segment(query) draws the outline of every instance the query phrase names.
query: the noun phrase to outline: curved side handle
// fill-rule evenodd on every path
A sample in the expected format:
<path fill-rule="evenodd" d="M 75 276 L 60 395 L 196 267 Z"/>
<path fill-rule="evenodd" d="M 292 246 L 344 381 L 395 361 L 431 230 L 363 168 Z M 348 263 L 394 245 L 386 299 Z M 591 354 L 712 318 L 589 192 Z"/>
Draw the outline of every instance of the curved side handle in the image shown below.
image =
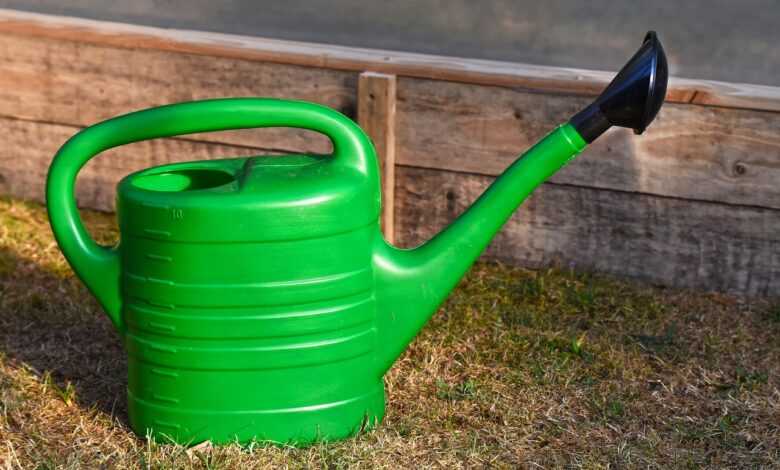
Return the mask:
<path fill-rule="evenodd" d="M 120 264 L 118 247 L 103 247 L 91 239 L 80 218 L 74 192 L 77 174 L 87 162 L 102 151 L 129 143 L 157 138 L 201 132 L 260 127 L 292 127 L 312 130 L 328 136 L 333 144 L 333 158 L 330 164 L 348 167 L 361 173 L 371 180 L 377 179 L 377 166 L 373 145 L 360 127 L 344 115 L 327 107 L 306 102 L 259 98 L 235 98 L 190 102 L 164 106 L 123 115 L 86 128 L 73 137 L 59 150 L 50 167 L 47 179 L 46 196 L 50 223 L 58 244 L 74 271 L 96 297 L 120 333 L 125 332 L 121 314 Z"/>

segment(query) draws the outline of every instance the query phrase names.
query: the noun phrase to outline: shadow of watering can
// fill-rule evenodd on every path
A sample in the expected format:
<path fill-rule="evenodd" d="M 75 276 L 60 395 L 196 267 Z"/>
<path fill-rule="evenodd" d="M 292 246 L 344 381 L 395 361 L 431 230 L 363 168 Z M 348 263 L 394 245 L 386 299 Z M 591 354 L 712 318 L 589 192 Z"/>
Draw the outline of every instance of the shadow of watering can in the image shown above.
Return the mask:
<path fill-rule="evenodd" d="M 122 337 L 128 354 L 128 409 L 131 426 L 138 433 L 190 444 L 209 439 L 217 443 L 262 440 L 299 444 L 343 438 L 379 422 L 384 414 L 383 376 L 513 212 L 532 191 L 612 125 L 630 127 L 640 134 L 658 113 L 666 91 L 667 65 L 663 50 L 654 33 L 649 33 L 642 46 L 596 101 L 521 155 L 463 215 L 431 240 L 410 251 L 387 245 L 379 230 L 380 187 L 374 146 L 352 120 L 329 108 L 304 102 L 256 98 L 223 99 L 175 104 L 124 115 L 87 128 L 69 140 L 55 156 L 48 175 L 47 202 L 52 230 L 69 263 L 99 301 Z M 74 194 L 76 175 L 87 161 L 104 150 L 136 141 L 200 132 L 256 127 L 293 127 L 317 131 L 332 139 L 332 156 L 289 155 L 169 164 L 127 175 L 118 185 L 117 208 L 121 239 L 118 247 L 100 247 L 90 238 L 79 217 Z"/>

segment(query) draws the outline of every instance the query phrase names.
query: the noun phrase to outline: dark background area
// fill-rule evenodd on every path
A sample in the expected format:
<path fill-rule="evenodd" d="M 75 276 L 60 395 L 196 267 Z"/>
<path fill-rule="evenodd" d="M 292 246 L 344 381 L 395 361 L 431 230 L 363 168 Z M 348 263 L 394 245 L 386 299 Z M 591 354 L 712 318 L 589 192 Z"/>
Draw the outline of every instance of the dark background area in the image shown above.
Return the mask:
<path fill-rule="evenodd" d="M 656 29 L 666 47 L 673 74 L 677 76 L 780 86 L 780 2 L 769 0 L 614 1 L 520 0 L 398 0 L 394 1 L 326 0 L 297 1 L 287 0 L 137 0 L 122 2 L 91 0 L 0 0 L 0 7 L 164 27 L 201 30 L 343 45 L 603 70 L 617 70 L 638 46 L 646 30 Z"/>

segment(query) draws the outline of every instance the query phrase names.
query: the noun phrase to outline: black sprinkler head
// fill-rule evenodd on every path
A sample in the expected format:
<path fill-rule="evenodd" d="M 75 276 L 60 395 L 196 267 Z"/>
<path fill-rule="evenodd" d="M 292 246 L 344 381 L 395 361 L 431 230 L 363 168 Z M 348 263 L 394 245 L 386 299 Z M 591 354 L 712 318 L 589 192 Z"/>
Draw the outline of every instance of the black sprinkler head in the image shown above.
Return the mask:
<path fill-rule="evenodd" d="M 592 104 L 571 118 L 570 122 L 586 142 L 590 143 L 613 125 L 633 129 L 636 134 L 641 134 L 655 117 L 663 103 L 667 88 L 668 74 L 668 66 L 663 48 L 655 32 L 649 31 L 646 36 L 642 45 L 601 94 Z"/>

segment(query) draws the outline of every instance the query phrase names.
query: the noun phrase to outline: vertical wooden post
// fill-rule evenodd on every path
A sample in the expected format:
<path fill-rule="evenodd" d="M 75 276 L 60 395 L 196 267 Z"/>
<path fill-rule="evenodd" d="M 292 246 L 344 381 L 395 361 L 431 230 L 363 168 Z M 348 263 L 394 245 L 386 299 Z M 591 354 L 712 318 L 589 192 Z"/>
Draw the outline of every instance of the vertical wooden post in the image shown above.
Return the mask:
<path fill-rule="evenodd" d="M 392 75 L 370 72 L 364 72 L 359 76 L 357 112 L 358 123 L 371 138 L 376 148 L 380 171 L 383 207 L 381 218 L 381 225 L 384 236 L 388 242 L 393 243 L 395 237 L 394 216 L 395 158 L 395 122 L 396 100 L 396 76 Z"/>

